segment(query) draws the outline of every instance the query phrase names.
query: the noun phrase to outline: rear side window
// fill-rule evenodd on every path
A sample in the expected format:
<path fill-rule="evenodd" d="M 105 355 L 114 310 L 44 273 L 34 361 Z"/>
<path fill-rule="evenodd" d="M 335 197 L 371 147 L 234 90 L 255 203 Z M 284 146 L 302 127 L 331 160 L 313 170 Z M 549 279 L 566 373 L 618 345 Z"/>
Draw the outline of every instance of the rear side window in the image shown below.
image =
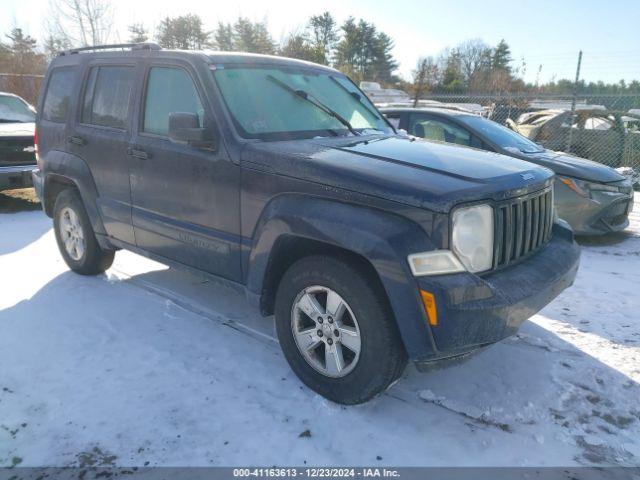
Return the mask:
<path fill-rule="evenodd" d="M 57 68 L 53 70 L 50 76 L 45 97 L 42 113 L 42 119 L 60 123 L 65 123 L 71 97 L 75 72 L 74 68 L 67 67 L 65 68 Z"/>
<path fill-rule="evenodd" d="M 126 130 L 128 125 L 130 98 L 134 83 L 134 67 L 128 66 L 101 66 L 91 68 L 86 87 L 81 118 L 82 123 Z"/>
<path fill-rule="evenodd" d="M 143 131 L 152 134 L 168 136 L 169 114 L 181 112 L 197 114 L 200 121 L 200 127 L 202 127 L 204 111 L 195 86 L 191 78 L 187 72 L 179 68 L 163 67 L 155 67 L 150 69 L 147 86 L 145 105 Z"/>
<path fill-rule="evenodd" d="M 410 133 L 418 137 L 442 142 L 453 143 L 465 146 L 471 146 L 471 136 L 469 132 L 462 128 L 452 123 L 428 116 L 418 115 L 412 115 L 410 123 Z"/>

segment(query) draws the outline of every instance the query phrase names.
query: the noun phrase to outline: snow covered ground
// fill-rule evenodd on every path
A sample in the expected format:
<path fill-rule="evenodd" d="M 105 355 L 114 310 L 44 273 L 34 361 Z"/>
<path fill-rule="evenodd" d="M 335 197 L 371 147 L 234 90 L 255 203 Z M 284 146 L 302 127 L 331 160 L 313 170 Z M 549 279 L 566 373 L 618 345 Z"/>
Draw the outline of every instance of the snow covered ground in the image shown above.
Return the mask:
<path fill-rule="evenodd" d="M 640 202 L 637 198 L 628 234 L 585 245 L 576 284 L 523 326 L 520 334 L 484 351 L 464 364 L 424 375 L 409 367 L 402 380 L 382 396 L 362 406 L 342 408 L 306 390 L 289 369 L 273 337 L 273 322 L 250 313 L 242 295 L 224 286 L 179 272 L 127 252 L 118 252 L 114 266 L 106 275 L 88 279 L 69 272 L 58 253 L 49 219 L 39 211 L 0 215 L 0 465 L 40 466 L 103 465 L 131 466 L 154 465 L 420 465 L 519 466 L 640 465 Z"/>

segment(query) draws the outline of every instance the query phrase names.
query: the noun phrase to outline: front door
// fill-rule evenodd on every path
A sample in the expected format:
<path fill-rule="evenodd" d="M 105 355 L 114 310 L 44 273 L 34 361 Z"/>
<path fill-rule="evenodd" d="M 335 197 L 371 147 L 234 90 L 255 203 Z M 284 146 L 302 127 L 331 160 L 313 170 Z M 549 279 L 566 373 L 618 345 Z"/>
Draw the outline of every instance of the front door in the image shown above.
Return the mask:
<path fill-rule="evenodd" d="M 138 247 L 166 258 L 236 281 L 240 281 L 239 167 L 230 161 L 222 143 L 218 141 L 215 149 L 204 149 L 171 141 L 168 136 L 169 117 L 171 113 L 184 112 L 198 115 L 201 127 L 215 129 L 210 111 L 196 76 L 187 64 L 155 61 L 147 66 L 136 131 L 129 148 L 131 165 L 132 213 L 136 243 Z"/>

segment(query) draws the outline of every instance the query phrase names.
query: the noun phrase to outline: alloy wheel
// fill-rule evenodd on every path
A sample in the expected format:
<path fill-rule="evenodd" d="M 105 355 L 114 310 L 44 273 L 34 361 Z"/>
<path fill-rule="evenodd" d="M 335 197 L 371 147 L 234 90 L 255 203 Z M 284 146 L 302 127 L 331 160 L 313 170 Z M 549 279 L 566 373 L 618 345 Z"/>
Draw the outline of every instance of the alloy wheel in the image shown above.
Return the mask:
<path fill-rule="evenodd" d="M 328 377 L 338 378 L 346 376 L 355 368 L 359 359 L 361 348 L 361 338 L 359 326 L 356 318 L 346 301 L 336 292 L 329 288 L 317 285 L 306 288 L 298 294 L 293 303 L 291 315 L 291 328 L 298 349 L 307 363 L 318 372 Z"/>

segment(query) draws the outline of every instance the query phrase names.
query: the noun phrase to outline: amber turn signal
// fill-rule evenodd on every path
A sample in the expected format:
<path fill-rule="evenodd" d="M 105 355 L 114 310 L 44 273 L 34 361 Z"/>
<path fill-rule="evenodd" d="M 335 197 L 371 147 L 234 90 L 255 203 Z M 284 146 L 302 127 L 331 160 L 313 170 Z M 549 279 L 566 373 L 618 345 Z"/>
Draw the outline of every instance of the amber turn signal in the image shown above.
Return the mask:
<path fill-rule="evenodd" d="M 429 325 L 433 326 L 437 326 L 438 322 L 436 304 L 435 298 L 433 294 L 424 290 L 420 290 L 420 292 L 423 304 L 428 317 Z"/>

